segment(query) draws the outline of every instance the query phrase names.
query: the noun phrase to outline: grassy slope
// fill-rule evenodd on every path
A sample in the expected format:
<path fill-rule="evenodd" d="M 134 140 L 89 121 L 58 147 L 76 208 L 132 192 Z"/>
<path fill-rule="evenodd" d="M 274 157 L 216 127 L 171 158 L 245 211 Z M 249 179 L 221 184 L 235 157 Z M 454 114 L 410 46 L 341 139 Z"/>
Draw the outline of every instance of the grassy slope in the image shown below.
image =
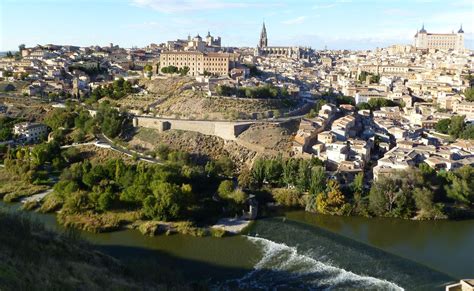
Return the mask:
<path fill-rule="evenodd" d="M 59 234 L 48 231 L 40 224 L 33 222 L 26 216 L 10 213 L 0 210 L 0 290 L 133 290 L 176 289 L 188 289 L 187 286 L 181 286 L 169 283 L 165 285 L 155 280 L 140 279 L 118 261 L 110 257 L 96 251 L 86 243 L 78 238 L 74 232 L 63 234 Z"/>

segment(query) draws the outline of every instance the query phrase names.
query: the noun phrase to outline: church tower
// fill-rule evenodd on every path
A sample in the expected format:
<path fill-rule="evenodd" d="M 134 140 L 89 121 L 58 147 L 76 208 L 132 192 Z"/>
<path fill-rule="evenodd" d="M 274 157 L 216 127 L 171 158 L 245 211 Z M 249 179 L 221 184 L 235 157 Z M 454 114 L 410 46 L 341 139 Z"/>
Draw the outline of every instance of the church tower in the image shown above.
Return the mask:
<path fill-rule="evenodd" d="M 266 31 L 265 23 L 263 23 L 262 31 L 261 32 L 259 44 L 259 48 L 263 48 L 268 46 L 267 32 Z"/>

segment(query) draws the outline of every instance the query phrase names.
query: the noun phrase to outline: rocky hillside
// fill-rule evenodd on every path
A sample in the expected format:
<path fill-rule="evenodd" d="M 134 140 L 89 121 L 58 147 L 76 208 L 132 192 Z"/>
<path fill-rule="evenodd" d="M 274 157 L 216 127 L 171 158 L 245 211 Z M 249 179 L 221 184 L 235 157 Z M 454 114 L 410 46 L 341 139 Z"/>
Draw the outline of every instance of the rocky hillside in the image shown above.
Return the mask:
<path fill-rule="evenodd" d="M 222 156 L 226 156 L 230 157 L 239 169 L 241 165 L 250 163 L 256 153 L 255 152 L 237 144 L 236 142 L 226 141 L 220 138 L 213 136 L 209 136 L 194 132 L 189 132 L 172 130 L 161 133 L 152 129 L 140 128 L 129 144 L 134 147 L 141 150 L 154 150 L 159 144 L 167 144 L 172 149 L 185 151 L 191 154 L 195 161 L 200 162 L 205 162 L 208 158 L 217 159 Z"/>

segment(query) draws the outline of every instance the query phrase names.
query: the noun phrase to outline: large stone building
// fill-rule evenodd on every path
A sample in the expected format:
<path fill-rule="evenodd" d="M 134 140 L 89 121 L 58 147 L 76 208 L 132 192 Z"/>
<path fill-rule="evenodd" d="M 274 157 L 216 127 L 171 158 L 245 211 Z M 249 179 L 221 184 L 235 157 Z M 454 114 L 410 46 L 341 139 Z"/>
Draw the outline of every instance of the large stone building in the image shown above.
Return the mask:
<path fill-rule="evenodd" d="M 166 52 L 162 52 L 160 56 L 160 66 L 162 67 L 174 66 L 178 68 L 188 67 L 189 69 L 188 75 L 195 76 L 204 74 L 206 72 L 217 75 L 227 75 L 230 69 L 234 68 L 236 58 L 233 54 L 225 53 L 219 53 L 196 51 L 168 51 Z"/>
<path fill-rule="evenodd" d="M 296 59 L 300 59 L 304 58 L 305 59 L 309 58 L 311 50 L 310 48 L 297 47 L 277 46 L 268 46 L 268 38 L 265 23 L 263 23 L 262 30 L 261 32 L 258 46 L 257 46 L 255 54 L 258 56 L 281 57 L 284 57 Z"/>
<path fill-rule="evenodd" d="M 429 49 L 452 50 L 460 51 L 464 50 L 464 32 L 461 26 L 457 33 L 428 33 L 425 29 L 423 25 L 421 30 L 416 33 L 414 39 L 415 47 L 418 49 Z"/>

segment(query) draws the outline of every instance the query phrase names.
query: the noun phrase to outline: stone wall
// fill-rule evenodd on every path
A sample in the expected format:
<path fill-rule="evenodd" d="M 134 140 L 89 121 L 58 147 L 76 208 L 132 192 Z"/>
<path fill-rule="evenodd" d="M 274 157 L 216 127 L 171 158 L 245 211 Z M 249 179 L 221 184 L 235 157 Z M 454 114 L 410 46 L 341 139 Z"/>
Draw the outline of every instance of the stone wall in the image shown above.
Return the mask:
<path fill-rule="evenodd" d="M 207 135 L 217 136 L 226 140 L 235 140 L 237 136 L 250 127 L 253 122 L 235 122 L 213 121 L 206 121 L 169 119 L 146 117 L 134 117 L 133 123 L 135 127 L 142 127 L 155 129 L 162 131 L 172 129 L 197 132 Z"/>

